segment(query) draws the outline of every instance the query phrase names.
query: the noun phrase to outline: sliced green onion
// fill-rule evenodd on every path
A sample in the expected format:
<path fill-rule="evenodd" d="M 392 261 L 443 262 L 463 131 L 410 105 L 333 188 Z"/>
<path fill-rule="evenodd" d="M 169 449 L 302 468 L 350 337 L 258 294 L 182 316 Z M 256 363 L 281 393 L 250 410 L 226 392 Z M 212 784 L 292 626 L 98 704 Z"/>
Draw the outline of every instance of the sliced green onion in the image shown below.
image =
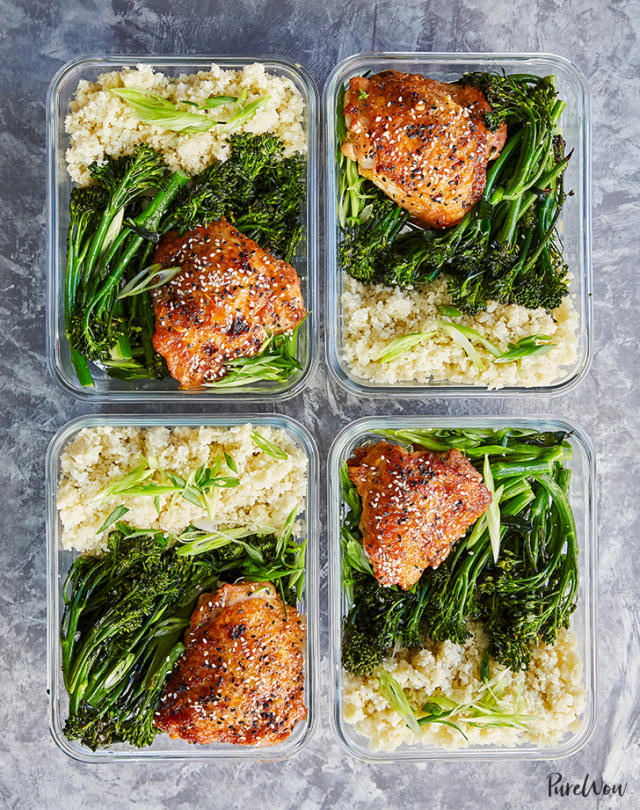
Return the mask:
<path fill-rule="evenodd" d="M 98 535 L 104 532 L 108 528 L 115 523 L 125 514 L 130 510 L 125 505 L 120 505 L 113 510 L 96 533 Z"/>
<path fill-rule="evenodd" d="M 131 88 L 111 88 L 111 94 L 120 97 L 129 107 L 138 119 L 158 126 L 164 129 L 189 134 L 207 131 L 217 122 L 203 115 L 178 109 L 172 102 L 150 91 Z"/>
<path fill-rule="evenodd" d="M 465 740 L 469 739 L 458 725 L 451 721 L 435 715 L 428 714 L 421 717 L 417 720 L 419 727 L 431 723 L 435 723 L 449 726 L 459 732 Z"/>
<path fill-rule="evenodd" d="M 297 371 L 302 369 L 300 362 L 296 359 L 297 347 L 299 332 L 309 313 L 307 314 L 289 334 L 275 335 L 271 334 L 265 340 L 255 356 L 238 358 L 228 361 L 225 366 L 227 373 L 220 379 L 210 382 L 204 383 L 204 387 L 224 388 L 245 386 L 270 380 L 280 382 L 284 382 Z"/>
<path fill-rule="evenodd" d="M 109 225 L 102 244 L 101 256 L 104 256 L 115 241 L 122 229 L 124 214 L 124 205 L 117 212 Z"/>
<path fill-rule="evenodd" d="M 229 469 L 230 469 L 237 474 L 237 466 L 232 456 L 225 451 L 224 453 L 225 461 Z"/>
<path fill-rule="evenodd" d="M 501 485 L 492 495 L 492 500 L 486 512 L 487 525 L 492 547 L 494 563 L 497 562 L 499 554 L 501 537 L 501 521 L 499 504 L 504 490 L 504 485 Z"/>
<path fill-rule="evenodd" d="M 386 346 L 384 350 L 377 355 L 373 357 L 373 361 L 385 363 L 395 359 L 431 337 L 436 333 L 432 332 L 419 332 L 411 333 L 393 340 Z"/>
<path fill-rule="evenodd" d="M 352 568 L 359 572 L 367 574 L 373 574 L 373 569 L 361 543 L 352 538 L 345 543 L 344 552 L 348 562 Z"/>
<path fill-rule="evenodd" d="M 439 313 L 448 317 L 462 317 L 463 313 L 459 309 L 452 305 L 441 304 L 436 307 Z"/>
<path fill-rule="evenodd" d="M 223 124 L 223 130 L 228 131 L 232 130 L 240 126 L 253 117 L 256 113 L 258 109 L 269 101 L 271 97 L 270 95 L 265 95 L 244 106 L 230 118 L 227 122 Z"/>
<path fill-rule="evenodd" d="M 234 103 L 238 101 L 238 97 L 226 96 L 223 95 L 219 96 L 215 96 L 207 98 L 204 102 L 202 106 L 203 109 L 213 109 L 226 104 Z"/>
<path fill-rule="evenodd" d="M 480 370 L 484 370 L 484 364 L 479 354 L 475 348 L 459 327 L 459 325 L 443 321 L 438 321 L 437 324 L 450 338 L 462 348 L 472 361 L 475 366 Z"/>
<path fill-rule="evenodd" d="M 153 474 L 153 470 L 149 469 L 146 465 L 141 465 L 136 468 L 126 475 L 109 484 L 97 493 L 90 501 L 92 503 L 108 499 L 110 497 L 130 488 L 132 486 L 140 483 L 148 478 Z"/>
<path fill-rule="evenodd" d="M 193 556 L 223 547 L 233 542 L 245 537 L 250 536 L 255 533 L 250 527 L 237 527 L 237 528 L 225 530 L 214 530 L 210 532 L 204 532 L 193 529 L 187 529 L 180 535 L 179 540 L 181 544 L 176 550 L 177 556 Z"/>
<path fill-rule="evenodd" d="M 505 489 L 503 485 L 496 491 L 492 474 L 489 454 L 484 455 L 483 474 L 484 484 L 491 494 L 491 502 L 485 513 L 487 526 L 492 548 L 494 563 L 497 562 L 500 545 L 500 517 L 499 502 Z"/>
<path fill-rule="evenodd" d="M 371 217 L 373 210 L 373 205 L 370 203 L 364 206 L 360 215 L 360 223 L 363 224 Z"/>
<path fill-rule="evenodd" d="M 459 706 L 452 700 L 443 695 L 433 694 L 422 707 L 422 711 L 426 713 L 441 716 L 445 714 L 448 714 Z"/>
<path fill-rule="evenodd" d="M 182 268 L 178 266 L 176 267 L 163 268 L 161 264 L 155 263 L 143 269 L 126 284 L 121 291 L 118 297 L 120 299 L 136 295 L 156 289 L 172 280 L 180 273 Z"/>
<path fill-rule="evenodd" d="M 385 671 L 378 672 L 378 685 L 381 692 L 387 701 L 391 709 L 401 716 L 405 721 L 408 727 L 412 729 L 417 735 L 420 731 L 420 727 L 413 710 L 404 691 L 400 685 L 390 674 Z"/>
<path fill-rule="evenodd" d="M 512 362 L 527 356 L 544 355 L 557 344 L 541 343 L 552 339 L 549 335 L 532 335 L 521 339 L 516 343 L 509 343 L 509 350 L 504 352 L 492 341 L 474 329 L 466 325 L 438 319 L 434 324 L 460 346 L 480 370 L 484 369 L 484 364 L 480 355 L 473 345 L 472 341 L 480 344 L 492 355 L 494 363 Z M 435 331 L 409 333 L 390 342 L 384 350 L 372 358 L 375 362 L 390 362 L 410 350 L 423 341 L 433 336 Z M 440 313 L 453 317 L 460 317 L 463 313 L 449 305 L 439 305 L 437 308 Z"/>
<path fill-rule="evenodd" d="M 493 355 L 498 356 L 501 354 L 501 350 L 491 341 L 476 330 L 462 324 L 456 324 L 446 321 L 437 321 L 438 326 L 442 327 L 447 326 L 456 330 L 462 335 L 482 345 Z"/>
<path fill-rule="evenodd" d="M 292 535 L 294 525 L 297 514 L 297 510 L 295 507 L 289 514 L 278 537 L 276 545 L 276 557 L 279 558 L 287 545 Z"/>
<path fill-rule="evenodd" d="M 281 460 L 288 458 L 288 453 L 277 445 L 260 434 L 256 430 L 252 430 L 251 437 L 254 443 L 264 452 L 268 455 L 276 459 Z"/>
<path fill-rule="evenodd" d="M 545 355 L 558 344 L 544 343 L 541 341 L 548 341 L 553 338 L 543 335 L 534 335 L 522 339 L 516 343 L 510 343 L 508 351 L 496 358 L 494 362 L 499 363 L 513 362 L 525 357 Z"/>
<path fill-rule="evenodd" d="M 486 527 L 486 511 L 475 523 L 472 530 L 466 543 L 467 548 L 471 548 L 478 540 L 484 531 Z"/>

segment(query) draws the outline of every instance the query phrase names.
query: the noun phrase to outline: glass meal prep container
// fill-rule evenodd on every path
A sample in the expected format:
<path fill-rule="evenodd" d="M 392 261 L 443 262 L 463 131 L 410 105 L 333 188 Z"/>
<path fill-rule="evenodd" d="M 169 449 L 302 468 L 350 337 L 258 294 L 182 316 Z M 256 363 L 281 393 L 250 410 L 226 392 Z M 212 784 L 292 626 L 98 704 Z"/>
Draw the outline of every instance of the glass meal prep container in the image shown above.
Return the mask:
<path fill-rule="evenodd" d="M 349 754 L 363 760 L 372 762 L 450 760 L 509 760 L 554 759 L 574 754 L 586 743 L 593 731 L 596 723 L 597 615 L 595 574 L 597 561 L 595 529 L 595 459 L 591 442 L 580 429 L 564 421 L 552 418 L 498 417 L 459 417 L 397 416 L 364 418 L 350 424 L 334 440 L 328 458 L 329 592 L 331 718 L 334 731 L 339 741 Z M 384 438 L 377 432 L 386 429 L 500 428 L 505 426 L 543 431 L 565 431 L 573 452 L 573 458 L 567 463 L 572 472 L 570 499 L 576 522 L 579 551 L 579 587 L 577 607 L 571 617 L 570 629 L 577 635 L 577 649 L 583 663 L 584 709 L 579 719 L 580 727 L 570 733 L 555 746 L 543 747 L 528 743 L 507 747 L 473 745 L 465 748 L 442 748 L 420 744 L 404 745 L 391 752 L 369 750 L 367 739 L 345 720 L 343 702 L 344 672 L 341 665 L 342 626 L 349 608 L 342 586 L 342 551 L 340 526 L 345 513 L 342 499 L 340 467 L 359 445 Z"/>
<path fill-rule="evenodd" d="M 589 95 L 585 79 L 577 67 L 565 58 L 549 54 L 461 53 L 404 53 L 383 52 L 356 54 L 340 62 L 331 73 L 324 87 L 325 141 L 325 231 L 327 266 L 326 297 L 326 354 L 329 367 L 336 380 L 350 392 L 367 396 L 470 396 L 488 394 L 509 395 L 564 392 L 576 385 L 589 368 L 591 345 L 591 318 L 590 191 L 591 184 Z M 337 100 L 341 88 L 353 77 L 368 72 L 374 74 L 385 70 L 418 73 L 435 80 L 451 82 L 470 71 L 555 75 L 559 97 L 567 103 L 560 122 L 568 150 L 575 150 L 565 172 L 565 188 L 575 193 L 568 195 L 558 227 L 564 246 L 564 254 L 571 276 L 570 293 L 578 314 L 578 343 L 575 363 L 564 367 L 562 377 L 548 385 L 535 387 L 513 386 L 493 390 L 481 385 L 450 383 L 441 379 L 426 383 L 407 381 L 384 384 L 358 377 L 343 355 L 343 324 L 342 299 L 344 274 L 339 265 L 338 250 L 341 238 L 337 215 L 338 197 L 338 173 L 336 123 Z"/>
<path fill-rule="evenodd" d="M 247 414 L 240 416 L 192 417 L 158 416 L 86 416 L 74 419 L 60 429 L 49 445 L 46 460 L 47 597 L 47 623 L 49 722 L 50 732 L 57 746 L 71 758 L 88 763 L 126 761 L 190 760 L 213 760 L 268 761 L 285 759 L 297 753 L 307 744 L 317 724 L 318 644 L 318 497 L 319 481 L 318 452 L 313 438 L 301 424 L 289 417 Z M 62 732 L 67 715 L 68 699 L 62 675 L 59 633 L 64 605 L 62 591 L 66 575 L 79 552 L 61 549 L 59 542 L 61 527 L 56 505 L 61 456 L 66 446 L 83 428 L 104 426 L 151 427 L 227 427 L 246 424 L 284 429 L 307 456 L 308 462 L 306 508 L 301 516 L 303 523 L 303 536 L 307 538 L 305 554 L 305 587 L 298 607 L 307 619 L 304 646 L 304 699 L 307 710 L 306 720 L 297 724 L 290 736 L 282 742 L 271 746 L 261 746 L 224 744 L 194 745 L 181 740 L 173 740 L 165 733 L 158 734 L 150 747 L 138 749 L 123 742 L 94 752 L 77 741 L 69 741 Z"/>
<path fill-rule="evenodd" d="M 196 56 L 191 57 L 137 56 L 87 57 L 66 63 L 54 77 L 49 87 L 47 98 L 47 359 L 50 373 L 65 390 L 79 398 L 107 400 L 166 400 L 211 401 L 229 399 L 247 399 L 253 402 L 286 399 L 298 393 L 304 385 L 314 365 L 317 327 L 317 171 L 317 92 L 312 77 L 302 66 L 285 58 L 269 56 L 240 57 Z M 176 379 L 121 381 L 111 377 L 91 363 L 95 387 L 85 388 L 78 382 L 71 361 L 64 325 L 64 287 L 69 199 L 73 183 L 67 172 L 65 154 L 69 139 L 65 132 L 65 120 L 71 100 L 80 80 L 95 81 L 99 74 L 144 64 L 171 76 L 210 70 L 212 63 L 224 69 L 237 70 L 257 62 L 264 64 L 268 74 L 291 80 L 302 96 L 304 103 L 303 127 L 307 144 L 306 167 L 306 199 L 301 215 L 303 237 L 292 263 L 301 279 L 301 289 L 309 316 L 300 329 L 298 341 L 298 359 L 303 367 L 284 382 L 264 381 L 241 387 L 237 386 L 218 391 L 212 388 L 181 389 Z"/>

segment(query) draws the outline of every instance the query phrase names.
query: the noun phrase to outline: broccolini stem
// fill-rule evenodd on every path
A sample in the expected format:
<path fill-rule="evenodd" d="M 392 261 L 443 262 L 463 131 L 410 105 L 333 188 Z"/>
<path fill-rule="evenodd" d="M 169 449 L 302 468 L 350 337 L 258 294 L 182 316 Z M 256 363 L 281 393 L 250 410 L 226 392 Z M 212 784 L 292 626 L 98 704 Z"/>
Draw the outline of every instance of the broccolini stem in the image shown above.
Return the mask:
<path fill-rule="evenodd" d="M 483 194 L 483 198 L 492 204 L 496 204 L 502 196 L 503 191 L 500 189 L 499 198 L 493 199 L 492 192 L 495 184 L 505 164 L 513 151 L 523 137 L 523 130 L 521 129 L 508 139 L 499 156 L 493 163 L 487 174 L 487 178 Z"/>
<path fill-rule="evenodd" d="M 520 193 L 530 174 L 533 163 L 536 156 L 537 146 L 537 137 L 538 133 L 536 124 L 533 121 L 523 126 L 523 144 L 519 154 L 518 161 L 511 177 L 505 187 L 505 192 L 502 199 L 515 199 Z"/>
<path fill-rule="evenodd" d="M 142 236 L 133 233 L 127 229 L 128 244 L 116 264 L 86 307 L 83 319 L 84 330 L 89 331 L 94 308 L 100 304 L 99 311 L 104 311 L 106 299 L 115 290 L 120 279 L 125 270 L 145 240 Z M 171 177 L 165 188 L 159 191 L 144 210 L 132 221 L 137 225 L 153 230 L 157 227 L 161 216 L 178 192 L 188 182 L 189 176 L 181 171 L 176 171 Z"/>
<path fill-rule="evenodd" d="M 509 204 L 502 226 L 496 236 L 497 241 L 503 243 L 512 244 L 518 221 L 521 202 L 521 197 L 518 197 Z"/>
<path fill-rule="evenodd" d="M 543 175 L 538 182 L 538 187 L 544 189 L 555 187 L 554 182 L 565 170 L 570 159 L 572 152 Z M 524 197 L 520 207 L 519 218 L 521 219 L 534 202 L 539 199 L 539 194 L 535 192 L 528 192 Z"/>
<path fill-rule="evenodd" d="M 534 266 L 543 250 L 546 248 L 549 241 L 553 236 L 561 211 L 562 210 L 558 207 L 552 220 L 543 238 L 532 255 L 528 260 L 524 267 L 524 272 L 527 272 Z"/>
<path fill-rule="evenodd" d="M 544 488 L 540 487 L 536 495 L 529 514 L 529 519 L 532 525 L 531 531 L 527 533 L 525 540 L 525 552 L 527 556 L 530 567 L 534 571 L 538 569 L 539 554 L 544 543 L 548 511 L 548 495 Z"/>

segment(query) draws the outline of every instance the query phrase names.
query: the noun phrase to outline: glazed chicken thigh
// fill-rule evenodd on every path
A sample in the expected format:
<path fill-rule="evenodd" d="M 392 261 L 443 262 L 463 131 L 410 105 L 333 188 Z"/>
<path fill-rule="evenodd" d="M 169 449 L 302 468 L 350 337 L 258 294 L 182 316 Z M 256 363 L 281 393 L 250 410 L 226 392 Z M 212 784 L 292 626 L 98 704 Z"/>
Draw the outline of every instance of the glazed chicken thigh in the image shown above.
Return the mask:
<path fill-rule="evenodd" d="M 490 505 L 491 495 L 484 485 L 480 474 L 458 450 L 452 449 L 444 454 L 425 451 L 409 452 L 397 445 L 382 441 L 377 444 L 359 447 L 348 461 L 348 474 L 362 500 L 362 513 L 360 523 L 365 553 L 371 562 L 376 579 L 384 586 L 397 585 L 406 590 L 418 581 L 427 566 L 435 568 L 446 558 L 453 544 Z"/>
<path fill-rule="evenodd" d="M 169 282 L 152 292 L 156 323 L 153 346 L 164 357 L 171 373 L 185 387 L 193 387 L 223 376 L 225 362 L 234 358 L 257 355 L 269 333 L 277 335 L 292 331 L 306 315 L 298 275 L 292 266 L 261 249 L 255 242 L 242 234 L 224 218 L 182 234 L 171 232 L 162 237 L 153 260 L 164 267 L 181 266 L 181 272 Z"/>
<path fill-rule="evenodd" d="M 506 140 L 506 127 L 504 123 L 496 132 L 489 132 L 482 115 L 491 109 L 482 92 L 474 87 L 433 81 L 421 75 L 386 71 L 369 77 L 353 77 L 344 97 L 344 113 L 347 132 L 341 149 L 347 157 L 358 162 L 360 173 L 378 186 L 399 205 L 409 211 L 417 222 L 425 226 L 443 229 L 457 224 L 481 197 L 486 183 L 487 162 L 498 156 Z"/>
<path fill-rule="evenodd" d="M 303 656 L 304 618 L 295 608 L 287 605 L 286 614 L 282 602 L 272 584 L 243 582 L 233 585 L 225 584 L 215 593 L 201 594 L 185 635 L 185 651 L 169 679 L 155 719 L 157 728 L 189 742 L 204 744 L 219 742 L 261 746 L 273 745 L 288 737 L 296 724 L 307 716 L 303 695 Z"/>

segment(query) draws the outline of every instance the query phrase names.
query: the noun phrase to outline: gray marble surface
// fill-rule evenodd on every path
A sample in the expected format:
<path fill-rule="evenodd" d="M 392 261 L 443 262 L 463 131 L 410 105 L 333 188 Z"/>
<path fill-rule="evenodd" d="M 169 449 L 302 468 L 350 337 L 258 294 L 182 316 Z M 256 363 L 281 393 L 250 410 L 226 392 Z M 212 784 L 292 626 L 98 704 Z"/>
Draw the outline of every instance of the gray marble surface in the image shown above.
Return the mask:
<path fill-rule="evenodd" d="M 1 129 L 0 190 L 0 321 L 3 325 L 0 414 L 2 430 L 0 580 L 0 806 L 9 808 L 232 807 L 439 808 L 640 807 L 640 625 L 637 606 L 640 595 L 638 480 L 640 451 L 637 347 L 640 333 L 637 311 L 640 195 L 639 123 L 640 5 L 630 0 L 441 0 L 363 1 L 231 0 L 177 3 L 166 0 L 21 0 L 0 0 Z M 47 729 L 43 459 L 50 436 L 69 418 L 88 411 L 132 411 L 134 406 L 104 407 L 79 404 L 57 388 L 47 374 L 44 357 L 45 196 L 45 89 L 60 64 L 81 54 L 118 53 L 274 53 L 296 59 L 310 69 L 320 87 L 335 61 L 359 50 L 546 51 L 567 55 L 584 70 L 593 91 L 593 159 L 595 340 L 591 372 L 576 390 L 557 398 L 442 400 L 375 402 L 349 397 L 329 381 L 322 362 L 304 393 L 279 408 L 303 421 L 315 434 L 324 455 L 337 430 L 358 415 L 376 413 L 489 414 L 548 413 L 578 421 L 594 439 L 599 455 L 599 719 L 595 735 L 577 755 L 559 762 L 369 766 L 347 757 L 333 740 L 329 727 L 326 678 L 322 685 L 321 723 L 315 738 L 302 754 L 286 763 L 252 766 L 234 764 L 85 766 L 69 760 L 54 746 Z M 547 798 L 547 775 L 557 770 L 572 782 L 581 782 L 586 774 L 629 784 L 624 799 Z M 320 549 L 326 576 L 325 542 Z M 321 637 L 326 650 L 326 619 Z M 325 617 L 326 586 L 321 594 Z"/>

